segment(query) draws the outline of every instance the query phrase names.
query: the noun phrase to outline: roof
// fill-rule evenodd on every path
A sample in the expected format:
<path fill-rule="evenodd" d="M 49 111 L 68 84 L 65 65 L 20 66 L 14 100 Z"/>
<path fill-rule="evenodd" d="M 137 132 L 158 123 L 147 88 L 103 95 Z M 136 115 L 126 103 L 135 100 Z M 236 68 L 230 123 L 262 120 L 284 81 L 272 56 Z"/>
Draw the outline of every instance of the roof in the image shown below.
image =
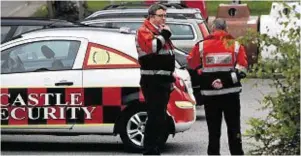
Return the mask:
<path fill-rule="evenodd" d="M 100 35 L 109 35 L 117 37 L 122 35 L 124 33 L 119 32 L 119 29 L 110 29 L 104 28 L 86 27 L 66 27 L 62 28 L 59 28 L 43 29 L 30 32 L 22 34 L 23 37 L 36 37 L 55 36 L 66 37 L 71 36 L 76 37 L 89 38 L 95 36 L 93 37 Z"/>
<path fill-rule="evenodd" d="M 127 17 L 132 16 L 136 17 L 138 16 L 142 16 L 146 17 L 148 14 L 148 9 L 113 9 L 109 10 L 102 10 L 95 12 L 89 16 L 84 19 L 87 20 L 99 18 L 104 18 L 121 17 Z M 167 16 L 175 16 L 175 15 L 179 16 L 183 15 L 182 16 L 193 18 L 197 18 L 202 19 L 199 9 L 186 8 L 184 9 L 167 9 Z"/>
<path fill-rule="evenodd" d="M 37 18 L 19 17 L 1 17 L 1 26 L 21 26 L 19 25 L 26 26 L 70 26 L 75 25 L 72 23 L 64 20 L 54 19 Z"/>
<path fill-rule="evenodd" d="M 100 19 L 96 19 L 83 21 L 80 23 L 88 25 L 91 24 L 103 23 L 112 22 L 122 22 L 120 23 L 129 22 L 142 22 L 146 19 L 145 18 L 139 17 L 135 18 L 122 17 L 118 18 L 110 18 Z M 189 21 L 196 21 L 193 19 L 180 19 L 166 18 L 166 23 L 176 23 L 174 22 L 179 23 L 177 22 L 184 23 L 182 22 L 188 23 L 192 23 Z"/>

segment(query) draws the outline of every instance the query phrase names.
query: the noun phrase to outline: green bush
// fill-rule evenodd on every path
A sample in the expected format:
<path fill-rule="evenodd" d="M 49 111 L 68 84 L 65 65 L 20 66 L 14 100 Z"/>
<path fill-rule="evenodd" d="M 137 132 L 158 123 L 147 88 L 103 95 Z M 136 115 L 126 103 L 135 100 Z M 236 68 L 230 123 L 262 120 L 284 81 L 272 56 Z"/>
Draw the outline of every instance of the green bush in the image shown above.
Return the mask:
<path fill-rule="evenodd" d="M 261 103 L 263 105 L 262 109 L 269 112 L 265 118 L 253 118 L 249 120 L 251 128 L 246 131 L 246 136 L 253 140 L 254 138 L 256 142 L 252 144 L 252 148 L 249 152 L 249 154 L 264 155 L 300 155 L 300 27 L 295 24 L 295 26 L 291 28 L 287 27 L 289 20 L 288 22 L 284 22 L 285 28 L 280 35 L 288 37 L 288 41 L 282 40 L 278 37 L 274 37 L 272 38 L 266 35 L 261 35 L 257 33 L 251 32 L 245 37 L 239 40 L 244 43 L 251 40 L 256 43 L 267 45 L 274 45 L 278 48 L 273 52 L 282 55 L 269 60 L 262 60 L 260 57 L 258 64 L 254 65 L 251 73 L 260 77 L 269 76 L 273 81 L 272 87 L 276 88 L 276 93 L 266 95 Z M 296 17 L 300 20 L 300 14 L 296 13 Z M 288 18 L 292 20 L 292 17 Z M 278 78 L 280 74 L 281 78 Z"/>

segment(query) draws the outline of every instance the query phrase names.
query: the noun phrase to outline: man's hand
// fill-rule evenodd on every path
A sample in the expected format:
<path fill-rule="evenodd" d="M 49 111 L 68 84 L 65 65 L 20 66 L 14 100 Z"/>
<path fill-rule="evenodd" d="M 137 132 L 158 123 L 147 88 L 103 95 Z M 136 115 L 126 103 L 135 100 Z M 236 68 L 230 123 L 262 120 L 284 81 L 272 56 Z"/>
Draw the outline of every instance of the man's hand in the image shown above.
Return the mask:
<path fill-rule="evenodd" d="M 159 29 L 162 30 L 164 29 L 170 31 L 171 32 L 170 28 L 168 27 L 170 26 L 164 25 L 160 25 Z"/>
<path fill-rule="evenodd" d="M 216 89 L 220 89 L 224 86 L 223 85 L 220 79 L 217 79 L 212 82 L 212 87 Z"/>

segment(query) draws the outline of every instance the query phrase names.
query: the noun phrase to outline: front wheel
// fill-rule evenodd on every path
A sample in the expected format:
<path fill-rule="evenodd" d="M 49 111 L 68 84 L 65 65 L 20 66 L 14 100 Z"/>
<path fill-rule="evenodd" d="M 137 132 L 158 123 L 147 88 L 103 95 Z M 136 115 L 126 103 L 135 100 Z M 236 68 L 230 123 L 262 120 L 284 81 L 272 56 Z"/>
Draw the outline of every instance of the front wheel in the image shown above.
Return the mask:
<path fill-rule="evenodd" d="M 121 129 L 120 136 L 124 144 L 128 150 L 135 150 L 133 151 L 141 150 L 143 149 L 143 145 L 145 128 L 146 123 L 147 119 L 147 113 L 145 108 L 143 107 L 138 107 L 126 111 L 123 117 L 123 119 Z M 166 133 L 165 135 L 161 137 L 159 143 L 161 147 L 165 144 L 168 138 L 169 134 L 170 133 Z"/>

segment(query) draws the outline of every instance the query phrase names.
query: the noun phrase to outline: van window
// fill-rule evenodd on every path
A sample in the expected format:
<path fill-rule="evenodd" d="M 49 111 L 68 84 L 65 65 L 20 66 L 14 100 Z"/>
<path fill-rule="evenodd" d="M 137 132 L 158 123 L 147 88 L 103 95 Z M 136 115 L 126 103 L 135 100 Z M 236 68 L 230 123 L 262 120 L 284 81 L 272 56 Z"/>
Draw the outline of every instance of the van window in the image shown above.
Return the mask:
<path fill-rule="evenodd" d="M 58 40 L 54 40 L 50 41 L 40 41 L 28 43 L 20 45 L 2 51 L 1 56 L 1 73 L 7 73 L 26 72 L 48 70 L 56 70 L 71 69 L 75 60 L 76 55 L 78 51 L 80 45 L 80 41 Z"/>

